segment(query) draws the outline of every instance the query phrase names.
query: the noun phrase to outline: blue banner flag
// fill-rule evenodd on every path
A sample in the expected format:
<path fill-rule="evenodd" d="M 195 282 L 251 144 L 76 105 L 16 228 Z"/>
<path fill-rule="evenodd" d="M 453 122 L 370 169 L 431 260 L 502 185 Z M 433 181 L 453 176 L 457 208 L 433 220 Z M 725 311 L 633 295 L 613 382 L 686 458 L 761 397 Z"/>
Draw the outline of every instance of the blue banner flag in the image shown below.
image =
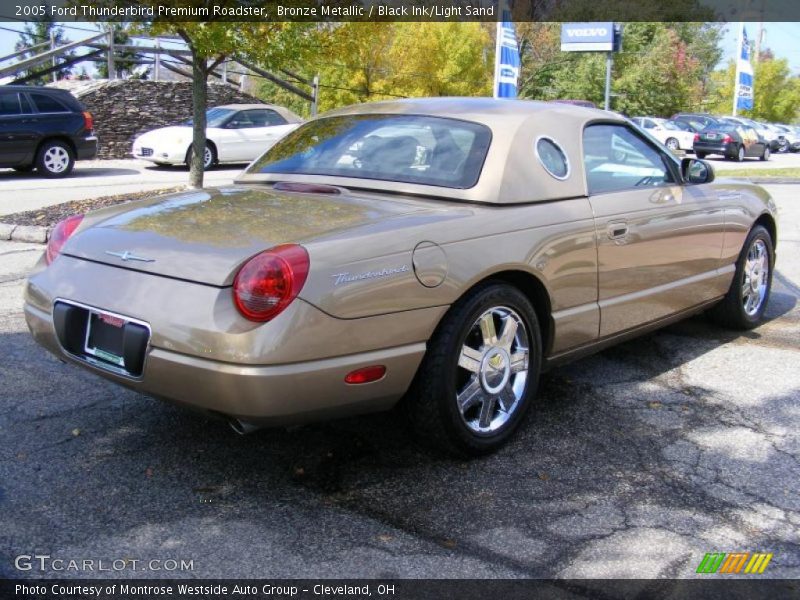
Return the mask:
<path fill-rule="evenodd" d="M 510 21 L 511 17 L 509 10 L 502 10 L 502 21 L 498 22 L 497 27 L 496 57 L 495 61 L 494 98 L 517 98 L 518 79 L 520 68 L 520 57 L 515 32 L 514 24 Z"/>
<path fill-rule="evenodd" d="M 751 53 L 750 44 L 744 24 L 742 24 L 739 49 L 737 59 L 737 64 L 735 86 L 735 98 L 734 102 L 735 110 L 752 110 L 754 97 L 753 91 L 754 81 L 753 69 L 751 62 Z"/>

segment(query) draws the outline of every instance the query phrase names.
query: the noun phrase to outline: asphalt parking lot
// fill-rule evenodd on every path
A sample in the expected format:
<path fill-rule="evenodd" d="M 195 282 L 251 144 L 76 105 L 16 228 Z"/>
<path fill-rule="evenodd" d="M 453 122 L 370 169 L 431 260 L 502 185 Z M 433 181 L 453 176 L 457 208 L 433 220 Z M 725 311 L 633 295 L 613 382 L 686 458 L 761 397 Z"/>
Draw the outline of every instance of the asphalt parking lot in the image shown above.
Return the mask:
<path fill-rule="evenodd" d="M 192 560 L 193 571 L 167 573 L 127 569 L 120 574 L 129 577 L 450 577 L 495 578 L 529 577 L 614 578 L 692 577 L 705 552 L 761 551 L 775 553 L 766 575 L 794 579 L 800 574 L 800 276 L 800 185 L 769 186 L 781 209 L 777 272 L 765 324 L 752 332 L 732 334 L 697 317 L 551 372 L 543 380 L 539 403 L 512 444 L 493 456 L 467 463 L 436 457 L 417 446 L 391 413 L 288 430 L 268 430 L 240 438 L 224 425 L 123 389 L 48 356 L 28 335 L 20 307 L 24 275 L 42 251 L 41 247 L 0 241 L 0 576 L 62 577 L 101 576 L 96 572 L 16 571 L 12 562 L 19 554 L 44 554 L 65 559 Z"/>
<path fill-rule="evenodd" d="M 13 213 L 34 210 L 47 206 L 75 200 L 84 200 L 98 197 L 162 189 L 186 185 L 188 181 L 188 169 L 184 166 L 159 167 L 145 161 L 132 159 L 78 161 L 72 175 L 63 179 L 45 179 L 33 173 L 19 173 L 10 169 L 0 169 L 0 216 Z M 246 165 L 226 165 L 216 167 L 205 174 L 205 185 L 218 186 L 230 184 L 234 178 Z"/>

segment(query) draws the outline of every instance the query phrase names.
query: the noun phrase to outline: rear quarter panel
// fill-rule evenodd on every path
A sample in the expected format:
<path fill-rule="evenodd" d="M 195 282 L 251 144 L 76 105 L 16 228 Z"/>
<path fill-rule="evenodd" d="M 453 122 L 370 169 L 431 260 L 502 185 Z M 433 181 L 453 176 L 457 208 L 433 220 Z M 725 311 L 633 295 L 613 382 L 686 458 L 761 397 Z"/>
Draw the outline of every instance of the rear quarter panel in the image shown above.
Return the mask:
<path fill-rule="evenodd" d="M 312 267 L 301 297 L 328 314 L 347 319 L 453 304 L 473 286 L 494 274 L 509 271 L 523 272 L 538 279 L 547 291 L 551 304 L 554 326 L 553 351 L 560 351 L 595 339 L 598 333 L 599 317 L 597 306 L 597 259 L 594 224 L 590 205 L 586 197 L 524 205 L 490 206 L 446 203 L 438 210 L 374 224 L 323 240 L 315 241 L 308 246 Z M 439 247 L 444 267 L 444 280 L 433 288 L 423 285 L 417 276 L 418 265 L 414 264 L 414 248 L 423 241 Z"/>

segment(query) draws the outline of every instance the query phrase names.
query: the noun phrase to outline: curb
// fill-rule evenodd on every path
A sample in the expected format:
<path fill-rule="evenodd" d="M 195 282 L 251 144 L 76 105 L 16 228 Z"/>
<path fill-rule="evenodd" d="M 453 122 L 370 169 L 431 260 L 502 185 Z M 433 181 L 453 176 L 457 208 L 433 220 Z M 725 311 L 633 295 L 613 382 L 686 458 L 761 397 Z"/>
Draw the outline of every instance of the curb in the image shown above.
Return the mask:
<path fill-rule="evenodd" d="M 42 226 L 26 226 L 0 222 L 0 241 L 9 241 L 44 244 L 46 243 L 49 236 L 50 228 Z"/>

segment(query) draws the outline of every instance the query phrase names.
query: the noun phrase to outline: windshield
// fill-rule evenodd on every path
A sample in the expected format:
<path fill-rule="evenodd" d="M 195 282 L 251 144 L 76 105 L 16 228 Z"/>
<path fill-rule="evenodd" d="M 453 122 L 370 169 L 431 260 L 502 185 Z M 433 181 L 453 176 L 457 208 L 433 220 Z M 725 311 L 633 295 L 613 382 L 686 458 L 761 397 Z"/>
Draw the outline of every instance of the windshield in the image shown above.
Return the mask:
<path fill-rule="evenodd" d="M 220 127 L 226 123 L 227 119 L 236 111 L 232 109 L 216 107 L 206 111 L 207 127 L 211 128 Z M 184 125 L 191 126 L 193 123 L 193 119 L 190 119 L 183 122 Z"/>
<path fill-rule="evenodd" d="M 275 173 L 336 176 L 412 183 L 462 189 L 476 185 L 491 139 L 491 132 L 485 125 L 448 118 L 406 115 L 350 115 L 318 119 L 305 124 L 283 138 L 249 167 L 246 174 Z"/>

